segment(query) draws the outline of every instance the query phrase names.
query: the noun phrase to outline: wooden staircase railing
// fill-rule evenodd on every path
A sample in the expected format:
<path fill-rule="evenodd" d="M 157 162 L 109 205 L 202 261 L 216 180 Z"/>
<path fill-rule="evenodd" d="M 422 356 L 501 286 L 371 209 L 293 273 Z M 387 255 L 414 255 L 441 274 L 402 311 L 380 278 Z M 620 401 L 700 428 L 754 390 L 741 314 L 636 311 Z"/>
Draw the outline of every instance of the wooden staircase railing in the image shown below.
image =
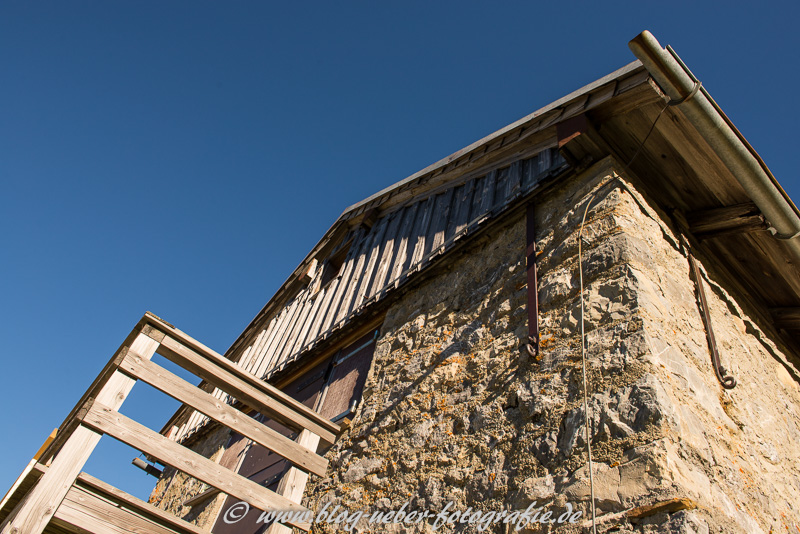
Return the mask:
<path fill-rule="evenodd" d="M 0 534 L 38 534 L 45 532 L 137 533 L 142 532 L 200 534 L 207 532 L 80 472 L 102 436 L 108 435 L 223 492 L 264 511 L 272 510 L 307 512 L 299 503 L 303 490 L 273 492 L 202 456 L 121 414 L 119 410 L 137 380 L 141 380 L 223 425 L 286 458 L 293 466 L 291 473 L 305 481 L 309 474 L 325 475 L 328 461 L 315 453 L 319 441 L 332 443 L 340 431 L 339 426 L 270 385 L 263 382 L 220 355 L 154 315 L 146 313 L 59 428 L 54 439 L 37 454 L 0 504 Z M 297 441 L 291 440 L 151 361 L 156 352 L 245 404 L 244 410 L 254 409 L 300 433 Z M 292 520 L 287 524 L 307 531 L 310 524 Z"/>

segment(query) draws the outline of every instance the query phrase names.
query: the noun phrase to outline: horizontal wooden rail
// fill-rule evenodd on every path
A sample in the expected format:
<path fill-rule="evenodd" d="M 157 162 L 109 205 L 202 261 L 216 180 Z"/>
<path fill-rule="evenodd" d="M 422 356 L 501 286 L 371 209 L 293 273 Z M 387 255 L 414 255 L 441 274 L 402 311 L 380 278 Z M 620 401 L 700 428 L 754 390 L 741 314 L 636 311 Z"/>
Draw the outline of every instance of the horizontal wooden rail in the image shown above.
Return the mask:
<path fill-rule="evenodd" d="M 329 462 L 315 452 L 318 439 L 332 444 L 341 428 L 272 386 L 261 381 L 218 354 L 152 314 L 147 313 L 137 324 L 59 428 L 53 439 L 43 447 L 0 503 L 0 534 L 41 534 L 45 529 L 103 534 L 203 534 L 207 532 L 80 472 L 102 435 L 108 435 L 236 499 L 245 501 L 258 510 L 294 512 L 285 523 L 303 530 L 311 528 L 300 516 L 311 517 L 310 512 L 300 504 L 299 495 L 291 499 L 270 490 L 122 415 L 119 409 L 136 381 L 141 380 L 252 441 L 287 459 L 292 465 L 293 480 L 313 474 L 324 476 Z M 313 440 L 313 444 L 296 442 L 149 360 L 157 352 L 249 407 Z"/>
<path fill-rule="evenodd" d="M 0 527 L 0 534 L 39 534 L 44 530 L 101 438 L 101 434 L 83 425 L 79 425 L 67 435 L 47 471 L 38 482 L 27 494 L 25 498 Z M 81 417 L 86 407 L 93 403 L 107 407 L 106 410 L 115 411 L 120 407 L 135 383 L 135 380 L 114 369 L 104 380 L 102 387 L 91 390 L 93 394 L 85 404 L 78 407 L 77 420 Z M 129 351 L 139 354 L 143 359 L 149 359 L 155 352 L 158 343 L 146 336 L 136 333 L 130 344 Z"/>
<path fill-rule="evenodd" d="M 324 476 L 328 465 L 327 460 L 259 422 L 195 386 L 187 382 L 158 365 L 148 360 L 144 360 L 133 354 L 129 354 L 120 365 L 121 371 L 148 384 L 224 425 L 285 458 L 295 466 L 305 471 Z"/>
<path fill-rule="evenodd" d="M 172 526 L 166 526 L 142 516 L 135 511 L 120 507 L 81 487 L 72 486 L 54 515 L 53 524 L 74 532 L 76 528 L 81 532 L 90 532 L 96 534 L 176 534 L 176 529 Z"/>
<path fill-rule="evenodd" d="M 136 341 L 140 339 L 142 329 L 146 326 L 147 314 L 137 324 L 113 355 L 78 402 L 70 412 L 59 427 L 55 437 L 40 454 L 39 461 L 46 465 L 63 445 L 78 425 L 81 417 L 81 413 L 92 400 L 98 396 L 100 392 L 114 374 L 121 362 L 131 349 L 138 351 Z"/>
<path fill-rule="evenodd" d="M 210 534 L 209 532 L 133 496 L 85 473 L 80 473 L 61 505 L 55 513 L 53 523 L 72 531 L 76 526 L 95 533 L 122 532 L 129 534 L 148 534 L 162 532 L 162 528 L 167 528 L 170 534 Z M 32 459 L 20 478 L 22 487 L 33 485 L 49 470 L 46 466 Z M 100 499 L 104 517 L 108 516 L 111 526 L 105 523 L 95 524 L 95 528 L 89 529 L 89 522 L 81 524 L 69 519 L 76 518 L 80 522 L 81 515 L 98 506 L 96 499 Z M 74 500 L 75 495 L 81 495 L 81 492 L 91 494 L 80 496 L 79 511 L 65 511 L 65 507 L 72 507 L 66 500 Z M 147 529 L 136 527 L 138 520 L 129 516 L 133 514 L 148 521 Z M 125 517 L 124 524 L 114 518 Z M 84 506 L 84 500 L 93 502 Z M 86 521 L 92 521 L 91 517 Z"/>
<path fill-rule="evenodd" d="M 292 429 L 300 431 L 306 428 L 328 443 L 334 443 L 337 434 L 330 430 L 330 424 L 320 425 L 321 416 L 315 412 L 313 418 L 292 409 L 249 382 L 242 379 L 169 336 L 165 335 L 161 340 L 157 352 L 168 359 L 223 391 L 230 394 L 252 408 Z M 147 336 L 154 335 L 151 331 Z M 339 431 L 338 424 L 335 431 Z"/>
<path fill-rule="evenodd" d="M 219 367 L 255 387 L 260 391 L 314 422 L 335 436 L 341 432 L 339 426 L 323 417 L 317 412 L 291 397 L 284 392 L 243 369 L 228 359 L 199 342 L 151 313 L 147 312 L 143 318 L 149 325 L 171 337 L 204 357 Z"/>
<path fill-rule="evenodd" d="M 114 410 L 99 403 L 94 403 L 84 418 L 82 424 L 98 432 L 102 432 L 199 480 L 249 504 L 261 510 L 276 510 L 306 513 L 308 509 L 285 498 L 244 477 L 237 474 L 134 421 Z M 289 520 L 289 524 L 305 531 L 309 530 L 310 524 Z"/>

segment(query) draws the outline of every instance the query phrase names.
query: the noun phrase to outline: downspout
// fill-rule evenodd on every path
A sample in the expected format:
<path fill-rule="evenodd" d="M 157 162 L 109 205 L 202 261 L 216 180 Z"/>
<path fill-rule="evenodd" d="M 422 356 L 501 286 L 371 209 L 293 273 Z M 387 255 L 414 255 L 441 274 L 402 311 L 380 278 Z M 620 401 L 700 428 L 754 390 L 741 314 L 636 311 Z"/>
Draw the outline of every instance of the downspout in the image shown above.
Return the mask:
<path fill-rule="evenodd" d="M 720 158 L 769 222 L 771 231 L 775 237 L 784 240 L 795 262 L 800 266 L 800 213 L 755 152 L 682 62 L 671 50 L 664 50 L 650 31 L 645 31 L 629 42 L 629 47 L 669 98 L 676 102 L 683 101 L 679 108 Z"/>

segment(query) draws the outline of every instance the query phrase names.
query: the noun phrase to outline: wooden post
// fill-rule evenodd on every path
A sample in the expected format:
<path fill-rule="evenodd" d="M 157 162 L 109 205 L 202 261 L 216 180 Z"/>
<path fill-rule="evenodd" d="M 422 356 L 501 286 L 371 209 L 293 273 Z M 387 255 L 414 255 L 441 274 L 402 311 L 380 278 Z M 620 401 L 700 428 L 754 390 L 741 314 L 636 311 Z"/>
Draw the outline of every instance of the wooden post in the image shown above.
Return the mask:
<path fill-rule="evenodd" d="M 70 489 L 76 478 L 101 438 L 102 434 L 79 425 L 67 439 L 60 451 L 56 455 L 47 471 L 21 502 L 0 527 L 0 534 L 41 534 L 44 530 Z M 95 400 L 116 410 L 120 407 L 136 381 L 116 370 L 100 391 Z M 140 333 L 131 344 L 129 351 L 136 354 L 143 359 L 150 359 L 156 351 L 159 343 Z"/>
<path fill-rule="evenodd" d="M 297 504 L 301 504 L 302 498 L 309 475 L 305 472 L 295 467 L 291 467 L 288 471 L 282 478 L 277 489 L 277 494 Z M 307 449 L 311 454 L 315 454 L 320 441 L 320 437 L 307 430 L 303 430 L 297 438 L 298 445 Z M 282 524 L 274 523 L 266 530 L 264 534 L 292 534 L 292 529 Z"/>

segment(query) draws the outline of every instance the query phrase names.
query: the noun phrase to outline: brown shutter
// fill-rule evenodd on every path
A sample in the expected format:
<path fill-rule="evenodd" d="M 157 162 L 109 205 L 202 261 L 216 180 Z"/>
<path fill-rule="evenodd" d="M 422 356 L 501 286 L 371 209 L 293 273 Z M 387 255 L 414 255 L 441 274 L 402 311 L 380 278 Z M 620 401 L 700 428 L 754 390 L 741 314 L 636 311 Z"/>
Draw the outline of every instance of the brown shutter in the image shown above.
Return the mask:
<path fill-rule="evenodd" d="M 360 401 L 363 389 L 372 360 L 376 342 L 376 330 L 368 334 L 336 355 L 324 395 L 322 406 L 318 410 L 324 417 L 333 419 L 346 413 L 354 402 Z"/>
<path fill-rule="evenodd" d="M 373 331 L 339 352 L 334 357 L 315 367 L 282 390 L 308 406 L 314 408 L 327 418 L 333 418 L 346 414 L 353 403 L 360 400 L 375 348 L 377 331 Z M 254 443 L 246 451 L 245 456 L 238 469 L 239 473 L 273 490 L 277 489 L 280 478 L 289 466 L 282 457 Z M 212 531 L 215 534 L 258 534 L 266 527 L 257 521 L 261 514 L 259 510 L 251 510 L 246 517 L 234 524 L 226 524 L 223 520 L 225 511 L 239 500 L 228 497 Z M 285 435 L 294 438 L 297 434 L 272 420 L 266 420 L 264 424 Z M 242 452 L 242 445 L 232 437 L 230 457 L 235 457 Z M 228 453 L 227 449 L 223 456 L 224 461 Z M 232 463 L 233 469 L 237 463 Z"/>

